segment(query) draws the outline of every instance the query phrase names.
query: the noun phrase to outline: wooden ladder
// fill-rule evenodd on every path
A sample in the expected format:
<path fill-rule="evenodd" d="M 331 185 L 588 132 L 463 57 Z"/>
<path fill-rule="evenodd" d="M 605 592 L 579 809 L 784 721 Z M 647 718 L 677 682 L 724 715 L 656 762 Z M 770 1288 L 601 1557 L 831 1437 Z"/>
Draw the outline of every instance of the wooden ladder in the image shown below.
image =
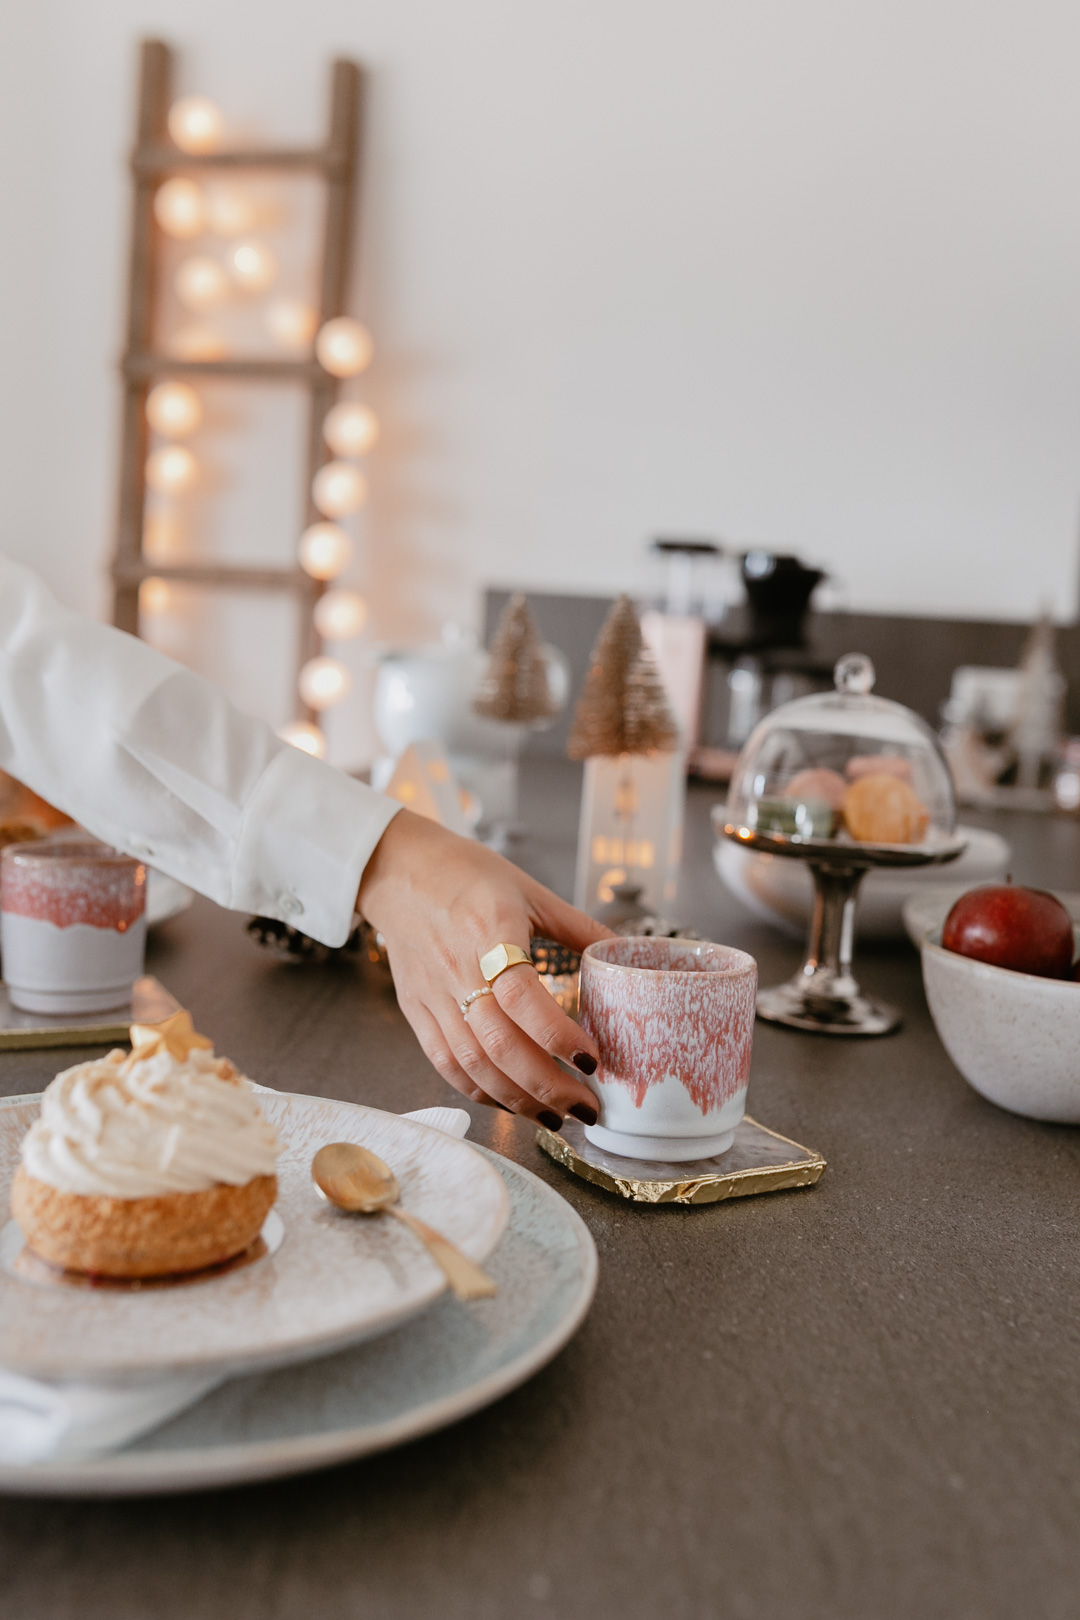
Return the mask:
<path fill-rule="evenodd" d="M 145 468 L 149 438 L 145 404 L 150 387 L 161 378 L 236 378 L 256 383 L 297 385 L 307 390 L 309 406 L 306 454 L 305 508 L 301 528 L 321 520 L 311 494 L 314 475 L 330 457 L 322 435 L 322 425 L 341 384 L 314 359 L 238 358 L 199 361 L 174 358 L 154 351 L 154 326 L 161 255 L 161 233 L 153 214 L 156 188 L 173 173 L 197 175 L 243 170 L 312 171 L 326 179 L 326 197 L 318 310 L 319 324 L 344 313 L 348 284 L 361 109 L 361 74 L 357 65 L 345 59 L 333 62 L 326 144 L 308 149 L 229 150 L 197 155 L 181 151 L 168 136 L 167 117 L 171 99 L 172 51 L 163 41 L 142 41 L 136 141 L 131 160 L 134 187 L 126 342 L 122 363 L 123 409 L 118 521 L 112 573 L 114 585 L 113 623 L 130 633 L 139 634 L 139 586 L 147 577 L 212 587 L 286 591 L 296 598 L 300 618 L 296 669 L 322 649 L 311 611 L 324 586 L 299 568 L 157 563 L 143 553 L 146 492 Z M 314 718 L 297 700 L 298 715 Z"/>

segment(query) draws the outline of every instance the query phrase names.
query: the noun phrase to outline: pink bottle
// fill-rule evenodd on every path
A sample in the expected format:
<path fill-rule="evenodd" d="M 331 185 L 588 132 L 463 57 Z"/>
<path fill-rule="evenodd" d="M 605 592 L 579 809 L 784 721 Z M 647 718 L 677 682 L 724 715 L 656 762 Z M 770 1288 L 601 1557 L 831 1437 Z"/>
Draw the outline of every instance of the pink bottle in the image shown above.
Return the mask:
<path fill-rule="evenodd" d="M 146 866 L 79 831 L 65 831 L 44 839 L 9 845 L 0 852 L 0 949 L 3 976 L 12 1006 L 23 1011 L 60 1015 L 102 1011 L 129 1005 L 134 982 L 144 970 Z"/>

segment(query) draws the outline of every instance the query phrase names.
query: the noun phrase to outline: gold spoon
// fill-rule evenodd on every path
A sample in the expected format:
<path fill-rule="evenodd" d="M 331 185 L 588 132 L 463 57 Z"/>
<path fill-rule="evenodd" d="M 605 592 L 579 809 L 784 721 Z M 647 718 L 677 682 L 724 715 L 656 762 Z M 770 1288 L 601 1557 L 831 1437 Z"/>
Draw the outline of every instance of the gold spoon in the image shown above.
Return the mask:
<path fill-rule="evenodd" d="M 494 1296 L 497 1291 L 494 1281 L 450 1241 L 400 1205 L 400 1188 L 390 1168 L 371 1151 L 353 1143 L 337 1142 L 322 1147 L 312 1160 L 311 1175 L 317 1191 L 326 1201 L 345 1211 L 366 1214 L 385 1212 L 395 1216 L 419 1237 L 443 1272 L 456 1298 L 467 1300 Z"/>

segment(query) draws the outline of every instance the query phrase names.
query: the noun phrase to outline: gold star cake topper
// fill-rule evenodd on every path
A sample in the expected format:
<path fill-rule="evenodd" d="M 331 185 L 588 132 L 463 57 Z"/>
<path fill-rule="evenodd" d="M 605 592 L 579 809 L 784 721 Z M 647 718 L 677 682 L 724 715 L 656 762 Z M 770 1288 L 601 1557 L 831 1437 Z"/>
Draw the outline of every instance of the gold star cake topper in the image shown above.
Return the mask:
<path fill-rule="evenodd" d="M 144 1059 L 164 1050 L 180 1061 L 184 1061 L 194 1049 L 212 1050 L 213 1043 L 195 1031 L 190 1013 L 182 1009 L 158 1024 L 131 1024 L 129 1032 L 133 1059 Z"/>

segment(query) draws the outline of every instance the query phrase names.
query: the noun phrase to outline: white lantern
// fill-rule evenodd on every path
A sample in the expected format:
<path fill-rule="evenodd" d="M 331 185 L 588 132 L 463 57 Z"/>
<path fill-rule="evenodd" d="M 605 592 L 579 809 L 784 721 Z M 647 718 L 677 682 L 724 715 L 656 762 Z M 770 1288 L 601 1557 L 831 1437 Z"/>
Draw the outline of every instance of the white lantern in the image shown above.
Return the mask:
<path fill-rule="evenodd" d="M 193 388 L 183 382 L 169 381 L 158 385 L 149 392 L 146 404 L 147 420 L 154 431 L 167 438 L 185 438 L 201 425 L 203 415 L 200 397 Z"/>
<path fill-rule="evenodd" d="M 229 268 L 234 282 L 244 291 L 254 293 L 263 291 L 272 285 L 277 275 L 277 263 L 274 255 L 266 245 L 258 241 L 250 240 L 239 243 L 229 255 Z"/>
<path fill-rule="evenodd" d="M 318 523 L 309 527 L 302 535 L 299 546 L 299 559 L 301 566 L 311 577 L 321 580 L 333 580 L 347 567 L 353 553 L 353 544 L 347 533 L 337 525 L 330 523 Z"/>
<path fill-rule="evenodd" d="M 316 355 L 323 368 L 336 377 L 345 378 L 361 373 L 370 363 L 373 353 L 373 344 L 370 334 L 362 324 L 349 317 L 338 317 L 325 323 L 320 330 L 316 342 Z"/>
<path fill-rule="evenodd" d="M 179 328 L 171 338 L 169 345 L 172 355 L 179 359 L 204 362 L 222 360 L 229 352 L 223 336 L 211 327 L 202 323 L 190 322 Z"/>
<path fill-rule="evenodd" d="M 181 261 L 175 273 L 174 286 L 179 301 L 189 310 L 199 312 L 213 308 L 221 304 L 228 298 L 230 290 L 229 281 L 223 266 L 215 259 L 205 255 L 196 255 Z"/>
<path fill-rule="evenodd" d="M 183 493 L 193 485 L 197 477 L 198 465 L 190 450 L 181 445 L 165 445 L 153 451 L 147 460 L 145 468 L 146 483 L 157 493 L 172 495 Z"/>
<path fill-rule="evenodd" d="M 329 641 L 346 640 L 358 635 L 363 629 L 368 617 L 368 608 L 365 599 L 356 591 L 345 588 L 338 588 L 325 593 L 315 604 L 313 615 L 315 626 L 320 636 Z"/>
<path fill-rule="evenodd" d="M 266 306 L 265 315 L 266 326 L 275 342 L 282 348 L 294 352 L 307 350 L 313 339 L 318 322 L 317 311 L 301 299 L 282 297 L 273 300 Z"/>
<path fill-rule="evenodd" d="M 202 233 L 206 225 L 206 212 L 204 196 L 198 184 L 188 178 L 172 177 L 159 187 L 154 198 L 154 214 L 158 224 L 167 235 L 179 239 L 192 238 Z"/>
<path fill-rule="evenodd" d="M 364 474 L 350 462 L 335 461 L 327 464 L 316 473 L 312 486 L 312 498 L 316 508 L 326 516 L 332 518 L 342 517 L 356 511 L 366 502 L 368 495 L 368 485 Z"/>
<path fill-rule="evenodd" d="M 167 120 L 168 130 L 173 141 L 180 150 L 192 154 L 210 153 L 220 148 L 225 122 L 218 107 L 206 97 L 189 95 L 179 99 L 170 107 Z"/>
<path fill-rule="evenodd" d="M 650 912 L 662 914 L 674 904 L 680 860 L 685 798 L 686 755 L 678 751 L 645 755 L 593 756 L 585 761 L 575 883 L 574 904 L 593 915 L 614 898 L 614 890 L 629 885 L 640 890 L 640 902 Z"/>
<path fill-rule="evenodd" d="M 324 758 L 326 750 L 326 739 L 319 727 L 310 722 L 295 720 L 287 723 L 278 728 L 277 735 L 291 745 L 317 758 Z"/>
<path fill-rule="evenodd" d="M 324 439 L 336 456 L 357 457 L 365 454 L 372 449 L 379 437 L 379 425 L 375 414 L 367 405 L 357 402 L 343 401 L 332 408 L 324 421 L 323 430 Z"/>
<path fill-rule="evenodd" d="M 351 684 L 351 677 L 347 667 L 338 660 L 327 657 L 316 657 L 305 663 L 300 672 L 298 685 L 301 698 L 310 707 L 317 710 L 324 710 L 341 701 L 349 691 Z"/>
<path fill-rule="evenodd" d="M 207 186 L 205 198 L 205 210 L 208 227 L 215 235 L 226 238 L 234 238 L 244 235 L 256 225 L 258 210 L 253 198 L 239 187 L 222 185 Z"/>

